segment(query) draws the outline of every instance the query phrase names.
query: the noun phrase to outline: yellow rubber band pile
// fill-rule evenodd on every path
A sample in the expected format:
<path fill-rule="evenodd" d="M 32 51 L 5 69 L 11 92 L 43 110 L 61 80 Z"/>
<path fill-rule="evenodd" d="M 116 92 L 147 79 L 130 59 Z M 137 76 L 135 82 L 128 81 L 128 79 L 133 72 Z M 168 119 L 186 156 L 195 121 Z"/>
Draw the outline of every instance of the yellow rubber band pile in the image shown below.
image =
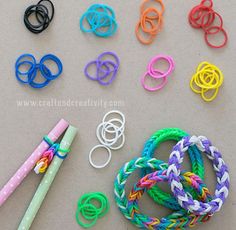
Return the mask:
<path fill-rule="evenodd" d="M 219 68 L 214 65 L 207 62 L 203 62 L 199 64 L 199 65 L 196 72 L 193 76 L 190 82 L 190 86 L 192 90 L 196 93 L 201 95 L 202 99 L 207 102 L 209 102 L 213 101 L 216 97 L 218 93 L 219 89 L 223 83 L 224 78 L 223 74 Z"/>

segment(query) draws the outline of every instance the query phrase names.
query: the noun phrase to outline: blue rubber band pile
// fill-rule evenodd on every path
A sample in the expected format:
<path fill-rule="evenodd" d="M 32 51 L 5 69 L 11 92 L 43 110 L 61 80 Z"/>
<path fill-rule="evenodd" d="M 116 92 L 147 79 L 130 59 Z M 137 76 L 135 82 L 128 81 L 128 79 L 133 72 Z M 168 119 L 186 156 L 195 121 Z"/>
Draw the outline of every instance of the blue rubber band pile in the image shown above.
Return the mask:
<path fill-rule="evenodd" d="M 110 6 L 102 4 L 95 4 L 91 6 L 90 6 L 86 12 L 83 15 L 80 20 L 80 27 L 83 32 L 93 33 L 97 36 L 102 37 L 109 37 L 113 35 L 114 35 L 117 30 L 118 27 L 114 11 Z M 84 23 L 85 20 L 89 25 L 89 28 L 85 28 Z"/>
<path fill-rule="evenodd" d="M 15 64 L 15 74 L 18 81 L 24 84 L 28 84 L 33 88 L 43 88 L 49 84 L 52 80 L 54 80 L 60 76 L 63 70 L 63 67 L 61 61 L 55 55 L 49 54 L 46 55 L 42 57 L 39 63 L 37 63 L 35 57 L 31 54 L 22 54 L 17 60 Z M 49 62 L 53 62 L 56 64 L 57 68 L 57 73 L 54 74 L 45 63 L 49 61 Z M 38 75 L 39 71 L 43 80 L 42 82 L 37 82 L 36 79 Z M 21 72 L 21 68 L 26 68 L 26 70 Z"/>

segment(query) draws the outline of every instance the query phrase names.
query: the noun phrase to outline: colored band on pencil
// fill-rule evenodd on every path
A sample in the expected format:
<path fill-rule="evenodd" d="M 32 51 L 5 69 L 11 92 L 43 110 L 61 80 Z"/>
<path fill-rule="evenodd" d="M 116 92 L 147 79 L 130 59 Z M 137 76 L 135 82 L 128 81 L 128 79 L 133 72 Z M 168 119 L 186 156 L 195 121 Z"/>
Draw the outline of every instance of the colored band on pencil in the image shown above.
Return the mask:
<path fill-rule="evenodd" d="M 70 151 L 69 149 L 66 150 L 60 149 L 56 152 L 55 153 L 54 155 L 63 160 L 67 158 L 68 154 Z M 66 153 L 65 155 L 60 155 L 59 152 Z"/>
<path fill-rule="evenodd" d="M 69 149 L 64 149 L 60 148 L 60 144 L 58 143 L 54 143 L 48 136 L 44 136 L 43 140 L 49 145 L 49 147 L 42 155 L 38 162 L 37 162 L 35 167 L 34 170 L 36 174 L 42 173 L 46 173 L 45 172 L 55 156 L 56 156 L 62 160 L 64 160 L 67 156 L 68 151 L 69 153 Z M 65 153 L 61 155 L 60 153 Z"/>
<path fill-rule="evenodd" d="M 70 151 L 70 149 L 61 149 L 59 144 L 58 143 L 54 143 L 48 136 L 44 136 L 43 140 L 51 147 L 55 145 L 55 148 L 56 150 L 54 155 L 60 158 L 61 159 L 65 159 Z M 67 153 L 63 156 L 58 153 L 58 152 Z"/>
<path fill-rule="evenodd" d="M 55 143 L 47 136 L 44 136 L 43 139 L 49 146 L 51 146 Z"/>

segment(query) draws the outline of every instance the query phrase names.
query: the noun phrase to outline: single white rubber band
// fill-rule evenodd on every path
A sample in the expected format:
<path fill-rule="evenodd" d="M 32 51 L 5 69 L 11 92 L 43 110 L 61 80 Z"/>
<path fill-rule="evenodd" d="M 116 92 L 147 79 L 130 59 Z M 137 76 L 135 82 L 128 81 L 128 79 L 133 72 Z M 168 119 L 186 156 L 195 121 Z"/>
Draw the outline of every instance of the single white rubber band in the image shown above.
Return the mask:
<path fill-rule="evenodd" d="M 107 166 L 111 160 L 111 155 L 112 157 L 111 151 L 107 146 L 101 145 L 97 145 L 95 146 L 91 149 L 91 150 L 89 154 L 89 163 L 95 168 L 99 169 L 103 168 Z M 102 165 L 98 165 L 94 164 L 94 162 L 92 160 L 92 156 L 95 150 L 99 148 L 103 148 L 106 149 L 108 153 L 108 157 L 107 161 L 103 164 Z"/>

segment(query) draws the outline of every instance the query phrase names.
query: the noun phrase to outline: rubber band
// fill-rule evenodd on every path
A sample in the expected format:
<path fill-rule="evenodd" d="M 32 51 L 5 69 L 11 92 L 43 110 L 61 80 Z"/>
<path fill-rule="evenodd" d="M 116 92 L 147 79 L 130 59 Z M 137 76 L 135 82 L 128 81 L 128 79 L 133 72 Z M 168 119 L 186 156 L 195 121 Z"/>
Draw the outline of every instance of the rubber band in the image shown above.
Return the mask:
<path fill-rule="evenodd" d="M 99 55 L 97 59 L 99 63 L 102 63 L 107 60 L 107 59 L 110 55 L 115 61 L 116 62 L 112 61 L 115 65 L 116 68 L 114 69 L 116 70 L 118 69 L 120 65 L 120 61 L 117 55 L 113 52 L 106 51 L 108 52 L 104 52 Z M 109 58 L 108 60 L 110 60 Z"/>
<path fill-rule="evenodd" d="M 98 192 L 89 192 L 91 193 L 87 193 L 82 196 L 81 197 L 78 202 L 78 206 L 80 206 L 86 204 L 92 204 L 97 208 L 96 212 L 97 212 L 99 217 L 102 217 L 106 215 L 109 210 L 109 202 L 107 198 L 104 193 Z"/>
<path fill-rule="evenodd" d="M 112 17 L 115 18 L 115 13 L 113 9 L 109 6 L 104 4 L 94 4 L 90 6 L 89 9 L 89 10 L 93 10 L 97 11 L 101 10 L 108 14 Z"/>
<path fill-rule="evenodd" d="M 161 19 L 161 13 L 157 10 L 154 8 L 149 8 L 147 9 L 142 13 L 142 17 L 140 23 L 141 21 L 141 26 L 142 30 L 146 33 L 152 34 L 154 35 L 158 33 L 160 29 L 162 17 Z M 152 21 L 150 17 L 148 17 L 148 14 L 152 13 L 153 11 L 157 16 L 156 15 L 157 20 L 157 24 L 152 23 Z M 152 26 L 150 27 L 152 28 L 147 28 L 146 26 L 146 22 L 150 22 Z"/>
<path fill-rule="evenodd" d="M 46 55 L 42 57 L 38 65 L 34 56 L 30 54 L 23 54 L 16 60 L 15 67 L 15 71 L 16 79 L 21 83 L 30 85 L 33 88 L 43 88 L 49 84 L 52 80 L 54 80 L 60 76 L 63 70 L 63 67 L 61 61 L 55 55 L 49 54 Z M 55 63 L 57 67 L 57 73 L 53 74 L 49 67 L 45 66 L 48 61 Z M 39 72 L 43 80 L 41 82 L 37 82 L 37 77 Z M 22 67 L 26 67 L 27 70 L 23 72 L 19 69 Z"/>
<path fill-rule="evenodd" d="M 111 123 L 112 123 L 111 127 L 103 118 L 103 122 L 101 122 L 105 125 L 103 125 L 102 138 L 104 134 L 105 135 L 107 134 L 105 133 L 112 134 L 113 134 L 117 132 L 117 131 L 119 132 L 123 132 L 124 130 L 124 125 L 125 125 L 122 120 L 121 120 L 117 118 L 113 118 L 108 121 Z M 120 125 L 121 126 L 117 128 L 117 125 L 115 129 L 113 128 L 113 122 L 115 123 L 119 123 Z"/>
<path fill-rule="evenodd" d="M 116 125 L 110 122 L 104 122 L 99 124 L 96 131 L 96 135 L 98 139 L 101 144 L 106 146 L 109 147 L 115 144 L 122 135 L 122 132 L 119 132 Z M 112 127 L 115 133 L 114 134 L 115 136 L 110 138 L 106 138 L 105 134 L 106 126 L 109 126 L 110 129 Z"/>
<path fill-rule="evenodd" d="M 107 166 L 111 160 L 111 151 L 107 146 L 101 145 L 97 145 L 95 146 L 90 150 L 89 157 L 89 161 L 90 163 L 94 168 L 101 169 Z M 99 149 L 97 148 L 105 148 L 103 149 L 107 150 L 108 155 L 108 159 L 107 160 L 104 164 L 100 165 L 96 165 L 92 160 L 92 156 L 95 150 Z"/>
<path fill-rule="evenodd" d="M 89 228 L 95 225 L 98 219 L 104 217 L 108 212 L 110 208 L 110 206 L 109 202 L 107 198 L 103 193 L 99 192 L 94 192 L 92 193 L 88 193 L 83 195 L 78 201 L 77 205 L 78 207 L 76 213 L 76 220 L 79 225 L 85 228 Z M 79 214 L 81 214 L 81 216 L 86 220 L 91 222 L 87 224 L 82 221 Z"/>
<path fill-rule="evenodd" d="M 172 57 L 170 56 L 163 55 L 159 55 L 157 56 L 156 56 L 149 62 L 148 67 L 148 72 L 152 77 L 157 79 L 161 78 L 166 77 L 172 73 L 175 67 L 174 61 Z M 167 70 L 167 71 L 163 72 L 165 73 L 160 74 L 161 71 L 157 69 L 156 70 L 154 66 L 159 60 L 163 60 L 167 62 L 169 66 Z"/>
<path fill-rule="evenodd" d="M 81 212 L 82 214 L 82 210 L 84 209 L 88 209 L 86 210 L 90 209 L 94 210 L 95 213 L 96 211 L 96 207 L 94 205 L 88 204 L 86 204 L 82 206 L 77 208 L 76 215 L 76 220 L 79 225 L 84 228 L 89 228 L 95 225 L 97 221 L 98 217 L 98 215 L 95 215 L 92 221 L 93 222 L 91 222 L 87 224 L 82 221 L 79 215 Z"/>
<path fill-rule="evenodd" d="M 202 0 L 201 3 L 201 5 L 208 6 L 206 7 L 212 8 L 213 6 L 213 0 Z M 205 3 L 207 3 L 208 1 L 209 5 L 205 5 Z"/>
<path fill-rule="evenodd" d="M 204 215 L 206 214 L 211 215 L 220 210 L 225 201 L 228 196 L 229 190 L 229 175 L 227 166 L 222 158 L 221 154 L 217 148 L 213 146 L 207 138 L 203 136 L 196 137 L 195 135 L 191 137 L 185 137 L 174 146 L 171 155 L 170 153 L 169 164 L 167 171 L 167 175 L 169 178 L 169 182 L 171 186 L 171 189 L 174 195 L 178 200 L 180 206 L 192 213 L 200 215 Z M 186 193 L 180 180 L 180 170 L 182 162 L 183 162 L 184 154 L 188 149 L 191 145 L 197 145 L 198 149 L 205 153 L 212 162 L 214 170 L 216 174 L 217 182 L 215 194 L 211 201 L 207 202 L 204 202 L 196 200 L 188 193 Z"/>
<path fill-rule="evenodd" d="M 144 0 L 140 8 L 140 18 L 136 26 L 135 31 L 137 39 L 142 43 L 147 45 L 152 43 L 154 40 L 156 36 L 161 30 L 163 26 L 163 15 L 165 8 L 163 3 L 162 0 L 155 0 L 156 3 L 161 6 L 161 10 L 153 6 L 149 7 L 145 7 L 146 3 L 150 3 L 152 1 L 148 0 Z M 147 35 L 145 36 L 141 35 L 143 34 Z"/>
<path fill-rule="evenodd" d="M 121 121 L 119 118 L 119 122 L 120 120 L 122 124 L 121 123 L 120 131 L 122 128 L 123 130 L 126 122 L 125 116 L 121 111 L 117 110 L 112 110 L 108 112 L 104 115 L 104 116 L 102 120 L 103 123 L 106 122 L 107 118 L 112 115 L 114 116 L 114 115 L 116 116 L 117 115 L 121 117 Z M 114 120 L 115 121 L 114 119 L 110 120 L 112 119 L 108 120 L 111 122 Z"/>
<path fill-rule="evenodd" d="M 98 71 L 104 72 L 102 68 L 102 66 L 105 66 L 108 70 L 104 76 L 100 77 L 100 76 L 99 74 L 97 80 L 101 85 L 105 86 L 109 85 L 113 82 L 116 77 L 117 73 L 117 68 L 116 70 L 117 66 L 112 62 L 110 61 L 106 61 L 101 64 L 100 63 L 98 68 L 102 69 Z M 104 81 L 104 79 L 107 79 L 110 75 L 110 79 L 108 81 Z M 108 67 L 111 66 L 112 68 Z"/>
<path fill-rule="evenodd" d="M 29 79 L 29 75 L 34 69 L 36 65 L 36 60 L 34 56 L 30 54 L 23 54 L 25 55 L 21 55 L 16 61 L 15 66 L 15 74 L 18 81 L 24 84 L 28 84 L 29 83 L 31 79 Z M 20 71 L 21 66 L 29 66 L 26 71 L 22 72 L 23 71 Z M 22 76 L 26 77 L 26 80 L 22 79 Z"/>
<path fill-rule="evenodd" d="M 161 80 L 161 82 L 154 87 L 149 87 L 151 86 L 146 85 L 146 79 L 148 76 L 152 78 L 152 77 L 149 72 L 147 72 L 142 76 L 141 81 L 141 83 L 144 89 L 148 90 L 146 91 L 154 92 L 159 90 L 163 88 L 167 83 L 167 77 L 163 77 Z M 160 72 L 161 75 L 164 72 Z"/>
<path fill-rule="evenodd" d="M 119 119 L 113 118 L 115 119 L 112 119 L 108 122 L 106 122 L 102 123 L 102 128 L 101 135 L 104 140 L 107 140 L 107 142 L 113 142 L 116 137 L 114 138 L 107 138 L 107 134 L 117 134 L 118 139 L 124 132 L 123 124 L 121 120 Z M 113 124 L 115 123 L 119 123 L 121 125 L 120 127 Z"/>
<path fill-rule="evenodd" d="M 192 76 L 192 77 L 190 81 L 190 87 L 192 90 L 194 92 L 201 95 L 202 99 L 207 102 L 211 102 L 212 101 L 217 97 L 219 89 L 223 83 L 224 79 L 224 76 L 220 69 L 214 65 L 207 62 L 203 62 L 198 65 L 196 73 Z M 208 94 L 211 93 L 210 95 Z"/>
<path fill-rule="evenodd" d="M 200 4 L 194 7 L 190 12 L 188 18 L 190 25 L 194 28 L 198 28 L 196 29 L 202 28 L 205 33 L 204 37 L 206 42 L 209 47 L 214 48 L 221 48 L 225 46 L 227 44 L 228 38 L 227 32 L 223 29 L 223 20 L 220 14 L 214 11 L 213 8 L 213 1 L 211 0 L 202 0 Z M 215 44 L 210 42 L 208 38 L 208 35 L 217 35 L 218 33 L 222 33 L 224 38 L 223 42 L 219 44 Z M 220 22 L 218 26 L 216 23 L 216 19 L 218 18 Z"/>
<path fill-rule="evenodd" d="M 49 146 L 51 146 L 55 143 L 47 136 L 44 136 L 43 139 Z"/>
<path fill-rule="evenodd" d="M 144 32 L 142 33 L 146 34 L 145 39 L 144 36 L 141 35 L 139 31 L 140 31 L 141 27 L 141 22 L 138 22 L 135 29 L 136 36 L 140 42 L 146 45 L 147 45 L 151 44 L 154 40 L 155 39 L 155 35 L 151 34 L 148 34 Z"/>
<path fill-rule="evenodd" d="M 175 66 L 173 58 L 169 56 L 165 55 L 159 55 L 152 58 L 148 65 L 147 70 L 141 78 L 141 83 L 144 89 L 149 90 L 147 91 L 153 92 L 162 89 L 167 83 L 167 78 L 174 70 Z M 163 60 L 168 63 L 169 66 L 167 71 L 163 72 L 162 70 L 156 69 L 154 67 L 157 62 L 161 60 Z M 155 80 L 160 79 L 160 80 L 155 87 L 151 87 L 146 84 L 146 78 L 149 77 Z"/>
<path fill-rule="evenodd" d="M 105 52 L 101 54 L 100 54 L 96 60 L 90 62 L 86 65 L 84 69 L 84 73 L 87 78 L 91 80 L 96 81 L 101 85 L 106 86 L 110 85 L 115 79 L 116 78 L 120 63 L 118 56 L 115 53 L 111 52 Z M 94 65 L 96 66 L 96 75 L 94 76 L 90 74 L 89 73 L 89 68 Z M 115 60 L 110 60 L 109 56 L 113 58 Z"/>
<path fill-rule="evenodd" d="M 59 77 L 59 74 L 60 76 L 63 70 L 63 66 L 59 58 L 52 54 L 48 54 L 44 56 L 43 56 L 41 60 L 40 61 L 40 70 L 42 74 L 46 79 L 50 80 L 54 80 Z M 49 68 L 48 67 L 46 68 L 45 62 L 48 62 L 46 61 L 51 61 L 55 63 L 57 67 L 58 70 L 56 74 L 52 74 Z M 48 72 L 49 70 L 50 74 Z"/>
<path fill-rule="evenodd" d="M 124 145 L 126 140 L 124 132 L 125 132 L 125 115 L 121 112 L 117 110 L 112 110 L 108 112 L 104 115 L 104 116 L 101 123 L 97 126 L 96 133 L 97 138 L 101 145 L 97 145 L 90 150 L 89 157 L 89 161 L 91 165 L 95 168 L 103 168 L 107 166 L 111 160 L 111 150 L 117 150 L 121 149 Z M 108 158 L 106 162 L 102 165 L 97 165 L 93 163 L 92 158 L 92 156 L 93 152 L 98 148 L 104 148 L 107 150 L 108 154 Z M 119 118 L 116 118 L 118 114 Z"/>
<path fill-rule="evenodd" d="M 201 24 L 202 28 L 205 32 L 212 28 L 212 27 L 216 27 L 220 29 L 219 30 L 223 29 L 223 20 L 220 14 L 216 13 L 218 12 L 210 11 L 212 12 L 208 12 L 202 16 L 202 22 Z M 217 17 L 219 20 L 219 25 L 218 25 L 214 23 L 214 26 L 212 25 L 216 20 Z M 217 34 L 219 31 L 216 30 L 214 33 L 215 34 Z M 211 17 L 213 21 L 214 20 L 210 25 L 210 23 Z M 206 17 L 208 17 L 208 20 L 205 20 Z M 206 21 L 207 23 L 204 22 Z"/>
<path fill-rule="evenodd" d="M 30 82 L 29 80 L 29 85 L 33 88 L 38 89 L 43 88 L 49 84 L 50 82 L 50 80 L 49 80 L 45 78 L 44 78 L 43 82 L 39 83 L 38 84 L 35 80 L 34 82 L 35 78 L 36 80 L 37 74 L 40 70 L 40 66 L 41 65 L 37 64 L 34 69 L 34 71 L 30 72 L 28 76 L 29 76 Z M 46 68 L 45 66 L 44 70 Z"/>
<path fill-rule="evenodd" d="M 165 10 L 165 7 L 162 0 L 152 0 L 155 2 L 161 7 L 161 11 L 159 11 L 161 15 L 163 15 Z M 146 4 L 150 3 L 152 1 L 150 0 L 143 0 L 143 1 L 140 8 L 140 12 L 142 13 L 146 10 L 144 9 L 147 9 Z M 155 16 L 154 18 L 152 17 L 154 16 L 150 17 L 150 19 L 155 19 Z"/>
<path fill-rule="evenodd" d="M 61 159 L 63 160 L 67 158 L 68 154 L 66 154 L 70 152 L 70 150 L 65 150 L 59 149 L 59 151 L 55 152 L 55 156 L 56 156 Z M 58 153 L 60 152 L 67 153 L 64 155 L 62 155 Z"/>
<path fill-rule="evenodd" d="M 226 45 L 228 41 L 228 37 L 227 33 L 222 27 L 214 26 L 212 27 L 211 27 L 205 31 L 205 40 L 208 45 L 213 48 L 221 48 L 225 46 Z M 213 30 L 217 29 L 216 30 L 218 31 L 217 34 L 221 32 L 222 32 L 222 33 L 224 37 L 224 39 L 223 43 L 219 45 L 215 45 L 211 43 L 210 42 L 208 37 L 210 36 L 208 35 L 216 34 L 211 32 Z"/>
<path fill-rule="evenodd" d="M 83 14 L 80 20 L 80 29 L 84 32 L 90 33 L 94 33 L 96 36 L 103 37 L 108 37 L 113 36 L 116 32 L 118 27 L 114 11 L 110 6 L 103 4 L 95 4 L 91 6 L 90 6 L 87 11 Z M 90 28 L 85 28 L 84 23 L 85 20 L 88 24 Z"/>
<path fill-rule="evenodd" d="M 116 146 L 115 146 L 117 142 L 110 146 L 109 148 L 113 150 L 118 150 L 122 148 L 124 146 L 126 138 L 125 140 L 125 135 L 123 132 L 121 136 L 120 135 L 121 141 L 120 145 Z"/>
<path fill-rule="evenodd" d="M 27 29 L 33 33 L 36 34 L 38 34 L 44 31 L 50 24 L 54 16 L 54 11 L 55 11 L 53 3 L 49 0 L 40 0 L 36 5 L 32 5 L 28 7 L 25 11 L 24 16 L 24 23 Z M 30 18 L 33 14 L 34 15 L 37 22 L 37 24 L 36 25 L 31 22 L 30 19 Z M 47 6 L 49 5 L 45 3 L 49 3 L 50 7 L 50 8 Z M 50 9 L 51 14 L 50 16 L 49 10 Z"/>
<path fill-rule="evenodd" d="M 98 139 L 101 144 L 106 146 L 113 150 L 118 150 L 122 148 L 124 146 L 125 142 L 125 134 L 124 136 L 125 128 L 125 121 L 126 123 L 125 117 L 123 113 L 117 110 L 112 110 L 107 113 L 104 116 L 101 123 L 98 126 L 96 131 L 96 135 Z M 117 118 L 112 118 L 108 118 L 113 116 L 113 117 L 118 115 L 121 119 Z M 108 133 L 112 137 L 106 137 Z M 118 146 L 116 145 L 119 141 L 121 139 L 120 143 Z"/>
<path fill-rule="evenodd" d="M 189 21 L 190 25 L 194 28 L 206 28 L 210 26 L 214 21 L 214 12 L 211 8 L 201 5 L 197 5 L 199 6 L 196 6 L 190 11 L 189 16 Z M 208 16 L 208 20 L 206 22 L 203 20 L 205 17 L 206 14 Z"/>

